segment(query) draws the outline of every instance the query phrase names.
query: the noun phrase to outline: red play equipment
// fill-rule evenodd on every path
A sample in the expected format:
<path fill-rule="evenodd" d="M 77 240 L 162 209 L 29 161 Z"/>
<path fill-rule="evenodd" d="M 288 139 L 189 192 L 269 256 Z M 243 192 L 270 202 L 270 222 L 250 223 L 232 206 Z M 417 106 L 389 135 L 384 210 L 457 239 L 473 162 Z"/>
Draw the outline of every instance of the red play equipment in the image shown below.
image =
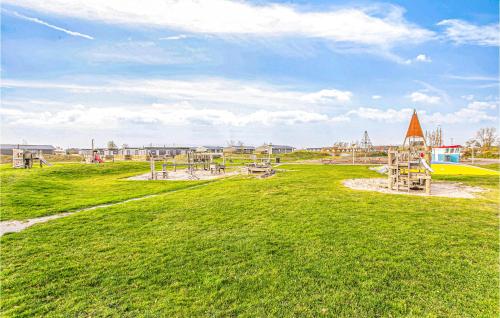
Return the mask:
<path fill-rule="evenodd" d="M 97 151 L 94 151 L 94 162 L 102 163 L 104 162 L 101 158 Z"/>

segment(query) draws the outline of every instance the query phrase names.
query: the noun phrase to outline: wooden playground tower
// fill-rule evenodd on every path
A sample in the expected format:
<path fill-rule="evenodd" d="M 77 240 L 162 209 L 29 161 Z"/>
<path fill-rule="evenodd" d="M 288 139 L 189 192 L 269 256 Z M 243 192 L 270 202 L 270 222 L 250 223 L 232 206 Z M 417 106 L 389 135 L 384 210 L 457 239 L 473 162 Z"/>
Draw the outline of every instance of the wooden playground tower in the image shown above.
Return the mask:
<path fill-rule="evenodd" d="M 35 152 L 23 149 L 12 149 L 13 153 L 12 162 L 12 168 L 20 168 L 31 169 L 35 160 L 38 160 L 41 168 L 43 165 L 52 166 L 43 156 L 41 151 Z"/>
<path fill-rule="evenodd" d="M 83 159 L 85 163 L 89 164 L 98 163 L 102 163 L 104 162 L 100 156 L 99 152 L 94 147 L 94 139 L 92 139 L 91 142 L 91 150 L 90 150 L 83 154 Z"/>
<path fill-rule="evenodd" d="M 397 191 L 404 190 L 409 193 L 413 191 L 420 192 L 424 192 L 429 196 L 431 191 L 431 174 L 432 170 L 430 164 L 431 150 L 427 147 L 425 139 L 416 111 L 414 110 L 406 136 L 402 148 L 395 150 L 389 150 L 388 155 L 388 188 Z"/>
<path fill-rule="evenodd" d="M 166 158 L 160 158 L 149 155 L 150 163 L 150 180 L 169 179 L 168 168 L 169 166 L 173 168 L 172 171 L 176 172 L 178 167 L 185 167 L 191 179 L 196 180 L 200 178 L 195 173 L 201 169 L 205 171 L 210 171 L 211 174 L 218 174 L 225 173 L 226 170 L 225 159 L 224 155 L 222 164 L 213 161 L 213 154 L 207 153 L 196 153 L 190 150 L 187 154 L 187 162 L 176 162 L 175 156 L 172 163 L 168 163 Z M 156 161 L 163 161 L 161 171 L 156 171 Z"/>

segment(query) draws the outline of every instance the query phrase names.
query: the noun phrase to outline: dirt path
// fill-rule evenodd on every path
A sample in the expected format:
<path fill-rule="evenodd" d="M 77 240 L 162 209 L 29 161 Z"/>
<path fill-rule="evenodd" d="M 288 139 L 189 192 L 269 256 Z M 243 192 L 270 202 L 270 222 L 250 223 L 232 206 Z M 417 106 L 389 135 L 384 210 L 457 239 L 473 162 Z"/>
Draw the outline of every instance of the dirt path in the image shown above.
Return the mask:
<path fill-rule="evenodd" d="M 48 221 L 65 217 L 81 212 L 87 211 L 119 205 L 124 204 L 130 202 L 137 201 L 159 196 L 166 195 L 186 190 L 202 187 L 210 184 L 216 181 L 213 181 L 195 185 L 163 193 L 148 195 L 140 197 L 133 198 L 118 202 L 97 205 L 95 206 L 84 208 L 69 212 L 65 212 L 53 215 L 34 218 L 22 221 L 14 220 L 4 221 L 0 222 L 0 237 L 7 233 L 19 232 L 27 228 L 39 223 L 44 223 Z"/>

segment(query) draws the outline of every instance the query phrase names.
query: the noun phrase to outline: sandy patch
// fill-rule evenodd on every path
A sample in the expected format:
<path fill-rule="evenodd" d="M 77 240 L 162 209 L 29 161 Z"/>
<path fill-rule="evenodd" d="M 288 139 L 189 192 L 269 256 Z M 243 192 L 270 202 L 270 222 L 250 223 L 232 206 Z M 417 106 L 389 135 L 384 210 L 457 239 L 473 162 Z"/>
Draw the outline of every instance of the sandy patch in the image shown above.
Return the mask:
<path fill-rule="evenodd" d="M 162 181 L 177 181 L 200 180 L 210 180 L 222 178 L 236 175 L 241 173 L 238 171 L 233 171 L 225 173 L 217 174 L 212 174 L 208 171 L 201 170 L 194 173 L 194 176 L 188 173 L 188 171 L 183 169 L 184 170 L 170 171 L 168 172 L 168 176 L 165 180 L 160 172 L 157 180 Z M 140 181 L 151 180 L 151 175 L 152 174 L 148 173 L 143 174 L 123 179 L 126 180 L 133 180 Z"/>
<path fill-rule="evenodd" d="M 461 183 L 451 182 L 431 182 L 431 192 L 430 196 L 437 197 L 460 198 L 465 198 L 469 199 L 476 198 L 478 193 L 486 191 L 484 188 L 467 186 Z M 422 196 L 428 196 L 422 192 L 408 192 L 404 190 L 397 191 L 388 189 L 387 182 L 387 178 L 366 178 L 364 179 L 352 179 L 344 180 L 343 183 L 346 187 L 357 190 L 376 191 L 376 192 L 392 194 L 402 194 Z"/>

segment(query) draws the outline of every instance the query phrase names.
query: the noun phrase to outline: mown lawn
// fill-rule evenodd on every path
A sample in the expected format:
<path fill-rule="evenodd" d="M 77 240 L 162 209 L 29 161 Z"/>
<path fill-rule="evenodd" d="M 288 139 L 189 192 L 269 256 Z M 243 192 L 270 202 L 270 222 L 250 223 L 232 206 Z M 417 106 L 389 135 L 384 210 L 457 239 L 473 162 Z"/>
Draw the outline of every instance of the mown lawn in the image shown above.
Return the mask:
<path fill-rule="evenodd" d="M 331 158 L 332 156 L 331 154 L 320 152 L 299 151 L 295 151 L 290 153 L 285 154 L 275 155 L 275 156 L 279 157 L 285 162 L 293 161 L 298 160 L 307 160 L 320 159 Z"/>
<path fill-rule="evenodd" d="M 478 167 L 494 170 L 500 171 L 500 163 L 491 163 L 493 164 L 481 165 L 477 165 Z"/>
<path fill-rule="evenodd" d="M 380 176 L 362 166 L 289 165 L 280 167 L 290 169 L 266 180 L 240 177 L 217 181 L 204 186 L 114 207 L 84 212 L 2 237 L 1 310 L 4 317 L 59 316 L 74 317 L 200 317 L 316 317 L 498 317 L 499 280 L 498 259 L 498 176 L 437 176 L 438 179 L 451 179 L 488 188 L 482 199 L 472 200 L 417 197 L 350 190 L 342 186 L 341 181 L 348 178 Z"/>
<path fill-rule="evenodd" d="M 158 182 L 121 180 L 123 178 L 148 172 L 150 163 L 142 162 L 121 162 L 119 163 L 108 163 L 97 165 L 92 165 L 76 163 L 70 164 L 57 164 L 52 167 L 26 169 L 12 169 L 9 164 L 0 166 L 0 198 L 2 205 L 0 220 L 20 220 L 74 210 L 80 208 L 105 203 L 121 201 L 130 198 L 169 191 L 192 185 L 194 182 L 184 182 L 180 183 L 156 181 Z"/>

